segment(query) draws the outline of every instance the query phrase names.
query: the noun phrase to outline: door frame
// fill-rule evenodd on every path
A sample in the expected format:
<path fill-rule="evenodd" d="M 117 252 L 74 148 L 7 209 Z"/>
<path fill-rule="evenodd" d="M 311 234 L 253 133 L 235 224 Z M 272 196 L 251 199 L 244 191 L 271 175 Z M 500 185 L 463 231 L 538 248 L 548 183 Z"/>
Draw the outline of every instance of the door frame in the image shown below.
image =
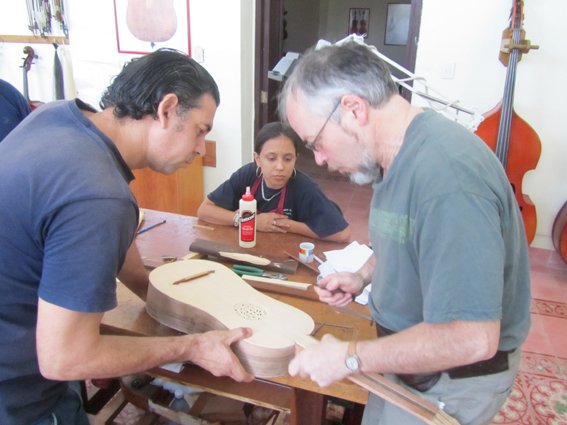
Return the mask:
<path fill-rule="evenodd" d="M 271 121 L 276 120 L 277 98 L 276 94 L 280 83 L 268 79 L 268 73 L 277 63 L 282 56 L 283 46 L 283 0 L 256 0 L 255 63 L 255 81 L 254 104 L 255 111 L 254 128 L 254 137 L 262 126 Z"/>

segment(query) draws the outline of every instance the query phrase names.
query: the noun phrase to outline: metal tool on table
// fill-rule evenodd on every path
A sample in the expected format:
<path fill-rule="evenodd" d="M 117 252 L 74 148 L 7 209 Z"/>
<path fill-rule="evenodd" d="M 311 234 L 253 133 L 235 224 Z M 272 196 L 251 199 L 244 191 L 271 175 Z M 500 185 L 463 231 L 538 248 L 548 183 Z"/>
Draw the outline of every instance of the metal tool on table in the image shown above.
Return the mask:
<path fill-rule="evenodd" d="M 287 280 L 287 276 L 285 274 L 281 273 L 272 272 L 268 272 L 263 269 L 251 266 L 239 265 L 237 264 L 232 267 L 232 271 L 240 276 L 245 275 L 258 276 L 282 280 Z"/>
<path fill-rule="evenodd" d="M 195 239 L 191 244 L 189 248 L 190 251 L 214 257 L 220 257 L 222 261 L 231 262 L 237 264 L 245 264 L 257 267 L 261 267 L 265 270 L 273 271 L 278 273 L 293 274 L 297 272 L 298 262 L 294 259 L 283 259 L 280 257 L 275 257 L 269 254 L 265 254 L 261 257 L 255 251 L 252 255 L 249 250 L 236 246 L 203 239 Z"/>

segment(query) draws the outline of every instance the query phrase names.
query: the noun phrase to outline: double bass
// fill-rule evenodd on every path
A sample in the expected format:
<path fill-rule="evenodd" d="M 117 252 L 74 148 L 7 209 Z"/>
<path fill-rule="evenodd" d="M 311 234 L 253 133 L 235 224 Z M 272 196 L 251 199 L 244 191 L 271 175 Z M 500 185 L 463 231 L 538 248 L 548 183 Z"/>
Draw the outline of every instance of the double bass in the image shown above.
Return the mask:
<path fill-rule="evenodd" d="M 510 20 L 510 26 L 503 31 L 501 50 L 499 59 L 507 68 L 507 72 L 503 99 L 495 108 L 485 114 L 482 122 L 475 133 L 493 150 L 504 167 L 513 189 L 523 218 L 528 244 L 532 242 L 535 236 L 537 224 L 536 209 L 530 198 L 523 193 L 522 186 L 523 177 L 526 172 L 536 168 L 541 152 L 541 143 L 539 137 L 529 124 L 516 114 L 513 108 L 514 89 L 516 74 L 516 67 L 523 53 L 527 53 L 532 49 L 538 49 L 539 46 L 531 45 L 530 41 L 525 39 L 525 32 L 523 28 L 523 14 L 522 10 L 523 2 L 519 0 L 514 0 Z"/>

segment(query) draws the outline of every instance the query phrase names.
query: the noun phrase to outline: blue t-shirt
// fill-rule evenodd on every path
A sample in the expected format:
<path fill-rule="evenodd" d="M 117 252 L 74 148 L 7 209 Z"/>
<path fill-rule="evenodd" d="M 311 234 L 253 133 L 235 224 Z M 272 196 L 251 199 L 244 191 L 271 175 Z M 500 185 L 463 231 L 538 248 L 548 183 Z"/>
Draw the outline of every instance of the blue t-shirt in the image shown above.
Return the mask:
<path fill-rule="evenodd" d="M 15 425 L 33 423 L 48 413 L 66 389 L 67 383 L 44 379 L 40 374 L 36 352 L 35 336 L 38 298 L 67 309 L 82 312 L 104 312 L 116 306 L 116 278 L 135 233 L 139 209 L 127 183 L 134 177 L 114 145 L 80 110 L 90 108 L 79 100 L 54 102 L 42 106 L 10 133 L 0 146 L 0 284 L 0 423 Z"/>
<path fill-rule="evenodd" d="M 0 142 L 4 139 L 6 135 L 22 121 L 27 115 L 31 113 L 31 107 L 25 98 L 17 89 L 7 82 L 0 79 Z"/>
<path fill-rule="evenodd" d="M 337 205 L 327 198 L 316 183 L 303 173 L 298 170 L 287 183 L 286 196 L 284 204 L 284 212 L 289 218 L 306 224 L 320 239 L 344 230 L 348 225 Z M 256 178 L 256 166 L 254 162 L 245 165 L 232 174 L 230 178 L 208 195 L 208 199 L 218 206 L 231 211 L 236 211 L 239 207 L 239 201 L 245 192 L 247 186 L 252 186 Z M 264 185 L 264 198 L 260 187 L 256 192 L 257 208 L 259 213 L 272 211 L 277 208 L 279 200 L 278 190 L 273 190 Z"/>
<path fill-rule="evenodd" d="M 421 322 L 444 323 L 455 320 L 472 321 L 501 320 L 500 350 L 517 349 L 526 338 L 530 325 L 530 275 L 527 245 L 522 218 L 510 184 L 502 166 L 495 155 L 479 138 L 459 125 L 430 110 L 414 117 L 406 133 L 402 147 L 383 180 L 375 183 L 369 222 L 369 231 L 377 261 L 372 283 L 370 307 L 376 321 L 387 329 L 399 331 Z"/>

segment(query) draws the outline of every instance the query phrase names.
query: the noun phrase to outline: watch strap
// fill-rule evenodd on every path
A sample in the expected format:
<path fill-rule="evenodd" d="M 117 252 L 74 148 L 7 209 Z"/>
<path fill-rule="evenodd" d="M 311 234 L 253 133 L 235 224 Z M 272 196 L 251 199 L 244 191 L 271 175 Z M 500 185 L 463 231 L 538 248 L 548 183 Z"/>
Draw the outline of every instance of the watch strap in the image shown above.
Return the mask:
<path fill-rule="evenodd" d="M 356 353 L 356 348 L 357 340 L 351 340 L 348 345 L 347 352 L 347 356 L 345 360 L 345 364 L 348 369 L 352 372 L 356 373 L 360 371 L 361 367 L 361 363 L 360 359 Z"/>
<path fill-rule="evenodd" d="M 356 347 L 357 341 L 355 340 L 351 340 L 349 343 L 348 347 L 347 356 L 349 357 L 356 356 Z"/>

